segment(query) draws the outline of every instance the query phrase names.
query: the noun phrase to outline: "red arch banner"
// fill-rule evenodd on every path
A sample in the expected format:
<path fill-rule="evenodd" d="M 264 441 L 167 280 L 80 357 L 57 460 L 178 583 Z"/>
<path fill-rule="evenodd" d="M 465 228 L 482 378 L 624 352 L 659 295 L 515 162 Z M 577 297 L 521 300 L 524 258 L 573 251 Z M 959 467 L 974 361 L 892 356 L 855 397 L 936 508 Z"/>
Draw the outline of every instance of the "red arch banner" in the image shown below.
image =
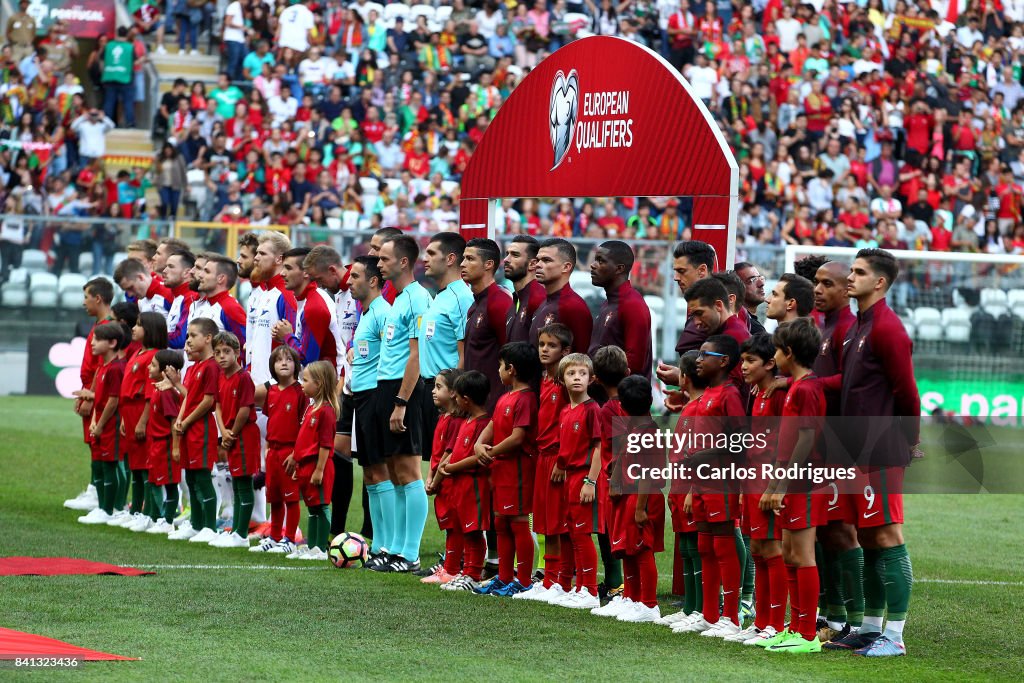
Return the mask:
<path fill-rule="evenodd" d="M 493 199 L 511 197 L 691 196 L 694 204 L 693 219 L 694 237 L 712 244 L 719 255 L 718 268 L 732 267 L 738 202 L 738 166 L 716 122 L 682 76 L 657 53 L 623 38 L 596 36 L 571 42 L 540 63 L 512 93 L 488 128 L 463 175 L 460 204 L 460 226 L 467 238 L 495 234 Z"/>

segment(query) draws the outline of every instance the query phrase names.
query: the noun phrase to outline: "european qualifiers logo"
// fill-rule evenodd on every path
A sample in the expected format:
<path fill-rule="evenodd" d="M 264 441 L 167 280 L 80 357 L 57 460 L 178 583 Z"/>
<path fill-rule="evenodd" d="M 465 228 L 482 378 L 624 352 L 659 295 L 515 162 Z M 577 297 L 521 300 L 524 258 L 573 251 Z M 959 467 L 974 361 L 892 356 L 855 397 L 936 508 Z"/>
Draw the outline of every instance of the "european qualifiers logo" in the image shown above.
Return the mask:
<path fill-rule="evenodd" d="M 573 68 L 567 76 L 560 69 L 556 74 L 552 87 L 549 109 L 549 129 L 554 155 L 552 170 L 558 167 L 563 161 L 571 146 L 578 116 L 579 88 L 577 71 Z"/>
<path fill-rule="evenodd" d="M 561 69 L 556 73 L 551 90 L 548 121 L 553 153 L 552 171 L 560 166 L 574 145 L 579 155 L 584 149 L 621 148 L 632 147 L 634 138 L 632 129 L 633 119 L 629 115 L 630 91 L 624 90 L 581 92 L 578 72 L 573 68 L 567 75 Z"/>

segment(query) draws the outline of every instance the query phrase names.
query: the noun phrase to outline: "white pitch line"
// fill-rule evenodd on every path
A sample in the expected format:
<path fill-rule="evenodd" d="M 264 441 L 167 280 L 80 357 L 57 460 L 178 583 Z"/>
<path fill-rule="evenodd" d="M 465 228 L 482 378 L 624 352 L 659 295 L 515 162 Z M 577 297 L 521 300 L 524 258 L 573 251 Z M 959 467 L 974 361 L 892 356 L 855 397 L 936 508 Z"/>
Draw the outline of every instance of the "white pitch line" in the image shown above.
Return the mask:
<path fill-rule="evenodd" d="M 181 570 L 237 570 L 260 571 L 264 570 L 277 571 L 322 571 L 329 567 L 258 565 L 213 565 L 191 564 L 176 565 L 170 564 L 141 564 L 139 565 L 120 565 L 124 567 L 132 567 L 140 569 Z M 942 579 L 930 578 L 915 578 L 914 583 L 961 585 L 1024 587 L 1024 582 L 979 580 Z"/>

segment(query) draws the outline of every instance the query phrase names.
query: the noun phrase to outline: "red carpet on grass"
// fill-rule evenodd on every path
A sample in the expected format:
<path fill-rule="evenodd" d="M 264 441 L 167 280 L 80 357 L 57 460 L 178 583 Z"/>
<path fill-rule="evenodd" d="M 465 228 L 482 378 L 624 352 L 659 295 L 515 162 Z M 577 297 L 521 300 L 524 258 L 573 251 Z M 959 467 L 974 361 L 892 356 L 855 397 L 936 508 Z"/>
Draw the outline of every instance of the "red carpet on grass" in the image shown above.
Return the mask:
<path fill-rule="evenodd" d="M 155 572 L 141 570 L 85 560 L 72 558 L 18 557 L 0 558 L 0 576 L 32 575 L 45 576 L 68 575 L 95 575 L 108 574 L 128 576 L 139 576 L 151 574 Z"/>
<path fill-rule="evenodd" d="M 133 661 L 137 659 L 92 650 L 80 647 L 58 640 L 37 635 L 0 627 L 0 659 L 11 659 L 17 657 L 35 656 L 50 657 L 76 657 L 89 661 L 119 660 L 126 661 Z"/>

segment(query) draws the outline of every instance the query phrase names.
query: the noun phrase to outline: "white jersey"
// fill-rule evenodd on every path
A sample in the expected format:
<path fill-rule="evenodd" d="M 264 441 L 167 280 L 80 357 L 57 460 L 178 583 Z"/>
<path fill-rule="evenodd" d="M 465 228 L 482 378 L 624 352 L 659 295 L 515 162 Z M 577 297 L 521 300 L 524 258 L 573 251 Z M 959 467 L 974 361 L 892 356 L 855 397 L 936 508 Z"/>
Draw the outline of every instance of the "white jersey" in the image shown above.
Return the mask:
<path fill-rule="evenodd" d="M 277 275 L 266 283 L 261 283 L 259 287 L 253 289 L 250 295 L 250 302 L 256 304 L 252 319 L 246 316 L 246 365 L 256 386 L 272 380 L 269 365 L 270 353 L 279 343 L 273 337 L 272 331 L 275 324 L 282 320 L 287 320 L 294 330 L 296 323 L 296 302 L 293 294 L 286 289 L 282 275 Z M 255 296 L 256 302 L 251 301 Z"/>
<path fill-rule="evenodd" d="M 187 297 L 183 294 L 178 294 L 172 301 L 167 317 L 168 339 L 168 347 L 174 349 L 184 349 L 189 312 L 194 303 L 191 296 Z"/>
<path fill-rule="evenodd" d="M 246 334 L 244 314 L 240 305 L 226 290 L 209 298 L 203 297 L 194 302 L 189 308 L 187 319 L 189 324 L 199 318 L 209 318 L 216 324 L 218 330 L 231 332 L 237 336 L 244 348 L 246 341 Z M 186 355 L 185 360 L 185 367 L 191 364 Z"/>
<path fill-rule="evenodd" d="M 359 313 L 358 302 L 354 299 L 349 288 L 337 291 L 334 298 L 336 315 L 339 329 L 338 360 L 337 365 L 340 377 L 344 377 L 345 383 L 344 388 L 348 390 L 351 377 L 351 369 L 348 359 L 347 353 L 352 344 L 356 328 L 359 321 Z"/>
<path fill-rule="evenodd" d="M 139 313 L 152 312 L 158 313 L 166 318 L 169 312 L 173 298 L 171 291 L 161 281 L 154 277 L 144 297 L 136 299 L 137 308 Z"/>
<path fill-rule="evenodd" d="M 310 46 L 308 38 L 310 30 L 315 29 L 315 19 L 313 14 L 308 8 L 301 4 L 295 4 L 284 9 L 279 16 L 280 36 L 279 43 L 280 47 L 287 47 L 302 53 L 306 52 Z"/>

